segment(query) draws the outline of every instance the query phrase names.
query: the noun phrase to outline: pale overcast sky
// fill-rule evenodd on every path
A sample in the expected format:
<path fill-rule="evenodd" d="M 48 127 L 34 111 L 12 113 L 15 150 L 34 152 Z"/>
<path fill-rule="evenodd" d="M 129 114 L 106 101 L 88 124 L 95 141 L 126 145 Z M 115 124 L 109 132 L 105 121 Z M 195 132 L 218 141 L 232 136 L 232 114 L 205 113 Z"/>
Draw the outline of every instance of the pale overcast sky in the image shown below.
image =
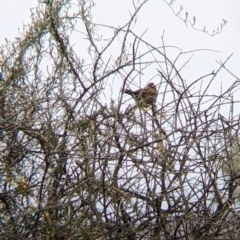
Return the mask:
<path fill-rule="evenodd" d="M 240 2 L 236 0 L 178 0 L 172 5 L 177 13 L 181 5 L 184 6 L 181 17 L 188 11 L 190 20 L 194 16 L 196 16 L 196 27 L 201 28 L 205 26 L 207 30 L 211 31 L 218 28 L 223 19 L 227 20 L 227 24 L 224 28 L 223 33 L 214 37 L 209 36 L 200 32 L 195 31 L 190 27 L 187 29 L 184 24 L 177 17 L 173 15 L 170 9 L 163 0 L 150 0 L 143 8 L 139 15 L 137 28 L 139 32 L 143 32 L 148 29 L 146 36 L 152 37 L 155 34 L 156 45 L 159 45 L 158 40 L 165 29 L 165 38 L 166 44 L 177 46 L 185 50 L 201 48 L 215 49 L 221 51 L 226 56 L 234 51 L 237 56 L 234 57 L 239 60 L 240 52 L 240 33 L 239 29 L 240 19 Z M 18 29 L 22 29 L 23 24 L 27 24 L 30 20 L 30 8 L 38 6 L 37 0 L 10 0 L 1 2 L 0 28 L 1 32 L 0 37 L 0 44 L 6 38 L 13 40 L 18 34 Z M 96 0 L 97 5 L 93 12 L 95 22 L 100 22 L 112 25 L 119 25 L 125 22 L 129 16 L 129 10 L 133 12 L 132 0 Z M 154 39 L 150 40 L 154 43 Z"/>
<path fill-rule="evenodd" d="M 218 28 L 223 19 L 227 20 L 227 24 L 224 28 L 223 33 L 214 37 L 210 37 L 200 32 L 196 32 L 190 26 L 187 30 L 184 23 L 174 16 L 171 11 L 163 0 L 149 0 L 140 13 L 138 20 L 142 32 L 149 28 L 149 32 L 154 31 L 156 34 L 156 40 L 162 33 L 165 29 L 166 44 L 173 44 L 182 48 L 199 47 L 211 48 L 213 47 L 221 51 L 240 53 L 240 33 L 239 29 L 240 19 L 240 2 L 236 0 L 178 0 L 172 5 L 177 13 L 181 5 L 183 6 L 182 17 L 188 11 L 190 20 L 194 16 L 196 16 L 196 26 L 200 28 L 206 27 L 207 30 L 211 31 Z M 8 0 L 1 3 L 0 27 L 1 33 L 0 38 L 0 42 L 3 42 L 5 37 L 11 40 L 18 35 L 18 28 L 22 29 L 23 24 L 27 24 L 30 20 L 30 8 L 37 6 L 38 0 Z M 129 15 L 129 11 L 133 10 L 132 0 L 96 0 L 97 5 L 94 9 L 94 16 L 95 22 L 100 22 L 112 25 L 120 25 L 125 22 Z"/>
<path fill-rule="evenodd" d="M 148 29 L 143 38 L 155 46 L 161 46 L 161 37 L 165 29 L 164 40 L 166 45 L 170 45 L 178 47 L 184 51 L 188 51 L 198 49 L 210 49 L 219 51 L 219 53 L 207 51 L 199 52 L 194 57 L 188 65 L 188 69 L 189 73 L 186 73 L 186 78 L 194 79 L 210 72 L 218 67 L 216 60 L 224 61 L 230 54 L 234 53 L 233 57 L 227 65 L 236 76 L 240 76 L 240 33 L 239 29 L 240 21 L 240 0 L 177 0 L 173 5 L 175 12 L 179 11 L 181 4 L 183 8 L 181 16 L 184 17 L 187 10 L 189 17 L 191 21 L 195 15 L 196 19 L 196 28 L 203 29 L 204 25 L 207 31 L 211 32 L 218 29 L 224 18 L 227 22 L 222 33 L 212 37 L 200 31 L 194 31 L 190 25 L 187 29 L 184 23 L 172 13 L 172 11 L 163 0 L 150 0 L 142 9 L 139 14 L 137 23 L 134 30 L 140 35 Z M 18 36 L 18 29 L 22 30 L 23 24 L 29 23 L 30 19 L 30 9 L 37 6 L 37 0 L 9 0 L 1 2 L 0 29 L 0 44 L 3 43 L 5 38 L 12 40 Z M 133 12 L 133 5 L 131 0 L 96 0 L 96 6 L 93 10 L 93 21 L 113 26 L 120 26 L 128 20 L 131 12 Z M 230 76 L 223 73 L 221 81 L 229 81 L 225 78 Z"/>

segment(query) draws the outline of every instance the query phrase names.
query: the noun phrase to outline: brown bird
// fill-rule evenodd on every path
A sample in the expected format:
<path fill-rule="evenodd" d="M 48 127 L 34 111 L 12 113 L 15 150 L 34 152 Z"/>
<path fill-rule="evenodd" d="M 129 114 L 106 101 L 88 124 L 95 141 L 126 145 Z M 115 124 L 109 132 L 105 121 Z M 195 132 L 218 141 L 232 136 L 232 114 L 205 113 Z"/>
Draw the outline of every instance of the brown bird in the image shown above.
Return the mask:
<path fill-rule="evenodd" d="M 134 99 L 139 107 L 147 107 L 156 103 L 156 101 L 158 94 L 156 87 L 154 83 L 149 83 L 146 87 L 133 91 L 129 89 L 124 90 L 124 93 L 131 95 Z"/>

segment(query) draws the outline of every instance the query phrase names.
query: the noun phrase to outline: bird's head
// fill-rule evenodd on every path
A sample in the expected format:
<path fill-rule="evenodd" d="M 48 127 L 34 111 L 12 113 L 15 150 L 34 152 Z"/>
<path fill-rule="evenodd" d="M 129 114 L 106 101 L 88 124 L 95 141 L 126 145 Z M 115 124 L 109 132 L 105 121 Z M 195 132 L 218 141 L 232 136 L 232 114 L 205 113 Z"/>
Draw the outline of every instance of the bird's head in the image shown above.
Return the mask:
<path fill-rule="evenodd" d="M 149 87 L 157 89 L 156 88 L 156 87 L 154 83 L 150 83 L 146 86 Z"/>

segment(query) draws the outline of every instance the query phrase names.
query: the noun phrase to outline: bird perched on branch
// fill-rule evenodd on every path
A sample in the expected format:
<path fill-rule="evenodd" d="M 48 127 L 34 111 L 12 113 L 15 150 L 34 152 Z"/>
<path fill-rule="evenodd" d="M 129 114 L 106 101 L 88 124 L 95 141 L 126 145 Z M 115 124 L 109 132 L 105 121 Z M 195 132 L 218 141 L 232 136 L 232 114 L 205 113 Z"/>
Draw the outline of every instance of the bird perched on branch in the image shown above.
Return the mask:
<path fill-rule="evenodd" d="M 156 103 L 156 101 L 158 94 L 156 87 L 154 83 L 149 83 L 146 87 L 133 91 L 129 89 L 125 89 L 123 92 L 132 96 L 136 102 L 139 107 L 147 107 Z"/>

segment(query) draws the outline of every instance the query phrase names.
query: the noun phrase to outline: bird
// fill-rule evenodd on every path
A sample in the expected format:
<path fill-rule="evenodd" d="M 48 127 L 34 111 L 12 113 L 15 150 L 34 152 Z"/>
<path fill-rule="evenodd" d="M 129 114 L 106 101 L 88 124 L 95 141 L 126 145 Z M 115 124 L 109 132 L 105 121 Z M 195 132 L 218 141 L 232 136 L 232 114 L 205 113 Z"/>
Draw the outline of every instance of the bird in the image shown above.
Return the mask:
<path fill-rule="evenodd" d="M 131 95 L 134 99 L 139 107 L 143 108 L 148 107 L 151 105 L 155 105 L 157 99 L 158 93 L 157 89 L 154 83 L 149 83 L 148 85 L 143 88 L 141 88 L 137 90 L 133 91 L 130 89 L 125 89 L 123 92 L 123 93 Z"/>

